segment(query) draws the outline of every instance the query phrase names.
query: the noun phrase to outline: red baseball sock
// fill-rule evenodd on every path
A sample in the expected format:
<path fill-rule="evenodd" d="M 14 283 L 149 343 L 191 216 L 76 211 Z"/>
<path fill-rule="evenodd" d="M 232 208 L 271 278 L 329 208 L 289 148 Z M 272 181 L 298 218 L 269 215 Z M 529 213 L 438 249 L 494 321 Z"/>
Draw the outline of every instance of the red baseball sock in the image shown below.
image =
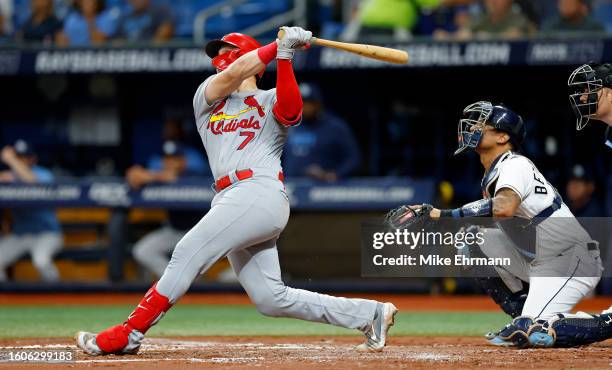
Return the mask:
<path fill-rule="evenodd" d="M 115 353 L 121 351 L 128 343 L 128 336 L 133 330 L 137 330 L 143 334 L 147 332 L 149 328 L 156 324 L 171 306 L 167 297 L 161 295 L 156 289 L 156 283 L 149 290 L 133 312 L 129 316 L 126 322 L 107 329 L 99 333 L 96 337 L 96 343 L 105 353 Z"/>

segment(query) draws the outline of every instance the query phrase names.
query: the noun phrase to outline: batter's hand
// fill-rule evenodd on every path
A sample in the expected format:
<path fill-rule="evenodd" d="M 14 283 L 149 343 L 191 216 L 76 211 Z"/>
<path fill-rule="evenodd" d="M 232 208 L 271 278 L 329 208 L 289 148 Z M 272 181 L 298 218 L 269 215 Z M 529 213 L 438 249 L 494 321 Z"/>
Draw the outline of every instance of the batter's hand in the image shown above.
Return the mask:
<path fill-rule="evenodd" d="M 277 54 L 277 59 L 292 59 L 295 49 L 305 49 L 310 47 L 310 41 L 312 37 L 312 32 L 299 27 L 288 27 L 284 26 L 280 28 L 283 32 L 282 38 L 276 40 L 278 45 Z"/>

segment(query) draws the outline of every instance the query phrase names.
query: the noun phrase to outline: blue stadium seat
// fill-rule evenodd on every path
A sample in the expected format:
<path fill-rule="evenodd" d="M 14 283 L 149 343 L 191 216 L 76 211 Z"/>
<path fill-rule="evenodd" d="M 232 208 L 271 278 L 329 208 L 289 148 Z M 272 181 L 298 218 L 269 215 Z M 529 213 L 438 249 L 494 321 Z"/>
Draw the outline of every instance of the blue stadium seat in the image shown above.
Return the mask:
<path fill-rule="evenodd" d="M 13 21 L 16 29 L 19 29 L 29 18 L 31 14 L 30 7 L 31 0 L 14 0 L 14 8 Z M 64 19 L 66 15 L 70 12 L 71 8 L 67 2 L 63 0 L 54 0 L 54 5 L 55 15 L 60 19 Z M 128 6 L 127 0 L 105 0 L 107 10 L 108 9 L 116 7 L 123 12 Z"/>
<path fill-rule="evenodd" d="M 277 14 L 287 11 L 290 7 L 290 1 L 286 0 L 270 0 L 266 1 L 258 0 L 251 0 L 235 8 L 233 12 L 226 14 L 221 14 L 211 17 L 208 21 L 206 27 L 206 39 L 217 38 L 229 32 L 238 31 L 266 20 Z M 195 17 L 197 12 L 193 12 L 192 17 Z"/>
<path fill-rule="evenodd" d="M 207 38 L 217 37 L 230 32 L 243 29 L 263 21 L 277 14 L 287 11 L 290 7 L 292 1 L 286 0 L 250 0 L 234 9 L 230 14 L 220 14 L 209 19 L 207 25 Z M 193 34 L 193 23 L 198 12 L 223 1 L 221 0 L 152 0 L 152 4 L 167 6 L 173 13 L 175 20 L 175 33 L 177 37 L 190 38 Z M 17 29 L 30 17 L 30 0 L 14 0 L 14 23 Z M 130 10 L 129 0 L 106 0 L 106 8 L 118 8 L 123 15 Z M 66 6 L 66 2 L 61 0 L 55 0 L 56 13 L 61 19 L 70 11 Z"/>
<path fill-rule="evenodd" d="M 608 1 L 609 2 L 603 2 L 596 6 L 592 13 L 595 19 L 602 23 L 605 28 L 607 33 L 612 35 L 612 2 Z"/>
<path fill-rule="evenodd" d="M 195 17 L 198 12 L 219 2 L 219 0 L 174 0 L 166 3 L 166 5 L 170 6 L 173 12 L 175 19 L 175 35 L 178 37 L 191 37 L 193 33 L 193 25 Z"/>
<path fill-rule="evenodd" d="M 124 9 L 128 7 L 128 1 L 126 0 L 105 0 L 106 8 L 110 8 L 117 7 L 121 9 Z"/>
<path fill-rule="evenodd" d="M 13 11 L 13 19 L 14 29 L 18 29 L 29 19 L 30 15 L 30 0 L 14 0 L 13 3 L 14 6 Z"/>

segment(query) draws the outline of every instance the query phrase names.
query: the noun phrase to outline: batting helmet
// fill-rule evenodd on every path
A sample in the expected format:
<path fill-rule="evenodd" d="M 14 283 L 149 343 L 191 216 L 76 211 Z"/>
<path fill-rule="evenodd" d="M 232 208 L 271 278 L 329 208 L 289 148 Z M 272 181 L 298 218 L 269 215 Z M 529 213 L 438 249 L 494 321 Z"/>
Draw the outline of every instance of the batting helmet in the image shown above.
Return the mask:
<path fill-rule="evenodd" d="M 569 93 L 570 103 L 577 119 L 576 124 L 576 129 L 581 130 L 587 125 L 591 118 L 595 117 L 598 107 L 599 98 L 598 93 L 603 87 L 612 88 L 612 64 L 608 63 L 604 64 L 589 63 L 581 66 L 572 72 L 568 80 Z"/>
<path fill-rule="evenodd" d="M 207 43 L 205 47 L 206 54 L 212 59 L 212 65 L 219 70 L 225 70 L 227 67 L 241 56 L 262 46 L 260 43 L 252 37 L 241 33 L 229 33 L 220 39 L 212 40 Z M 236 49 L 219 55 L 219 50 L 225 46 L 232 46 L 238 49 Z M 265 70 L 265 66 L 257 75 L 261 78 Z"/>
<path fill-rule="evenodd" d="M 494 105 L 490 102 L 486 101 L 480 101 L 469 105 L 463 110 L 463 118 L 460 119 L 458 126 L 458 148 L 454 154 L 457 155 L 468 149 L 473 150 L 479 146 L 483 134 L 484 124 L 489 125 L 500 131 L 507 133 L 510 137 L 510 142 L 515 150 L 519 150 L 526 136 L 526 131 L 522 117 L 503 105 Z"/>

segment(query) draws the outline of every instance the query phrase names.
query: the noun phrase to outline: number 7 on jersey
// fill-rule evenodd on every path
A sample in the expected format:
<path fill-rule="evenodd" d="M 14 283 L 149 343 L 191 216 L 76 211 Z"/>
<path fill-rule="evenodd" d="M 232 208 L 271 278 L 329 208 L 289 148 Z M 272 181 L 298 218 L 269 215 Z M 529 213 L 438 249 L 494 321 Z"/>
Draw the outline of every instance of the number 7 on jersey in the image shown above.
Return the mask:
<path fill-rule="evenodd" d="M 237 149 L 237 150 L 241 150 L 250 142 L 254 139 L 255 135 L 255 133 L 251 131 L 241 131 L 239 134 L 239 136 L 244 136 L 246 137 L 242 143 L 241 143 Z"/>

